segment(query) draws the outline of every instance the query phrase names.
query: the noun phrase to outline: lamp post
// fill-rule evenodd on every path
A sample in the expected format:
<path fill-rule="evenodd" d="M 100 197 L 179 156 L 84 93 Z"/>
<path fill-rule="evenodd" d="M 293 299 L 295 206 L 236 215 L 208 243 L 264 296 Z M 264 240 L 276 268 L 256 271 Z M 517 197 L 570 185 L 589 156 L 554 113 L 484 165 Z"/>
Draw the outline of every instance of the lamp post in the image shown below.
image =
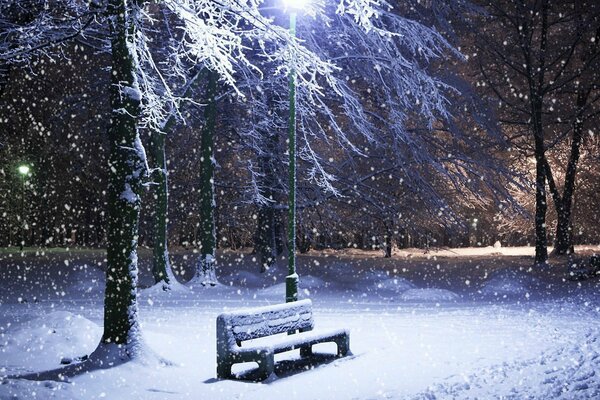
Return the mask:
<path fill-rule="evenodd" d="M 24 214 L 24 208 L 25 186 L 25 180 L 28 175 L 30 171 L 29 166 L 25 165 L 21 165 L 18 167 L 18 171 L 21 178 L 21 194 L 20 217 L 21 221 L 20 228 L 20 244 L 19 242 L 20 251 L 22 251 L 24 246 L 24 227 L 25 223 Z"/>
<path fill-rule="evenodd" d="M 289 174 L 288 215 L 288 274 L 286 277 L 286 302 L 298 301 L 298 275 L 296 271 L 296 256 L 295 252 L 296 246 L 296 158 L 296 79 L 295 62 L 292 58 L 288 76 L 289 96 L 288 146 L 289 166 Z M 307 4 L 308 0 L 284 0 L 286 10 L 289 12 L 289 30 L 292 37 L 296 37 L 296 20 L 297 12 Z"/>
<path fill-rule="evenodd" d="M 473 218 L 473 224 L 472 222 L 474 241 L 476 247 L 478 244 L 478 234 L 477 229 L 478 231 L 478 218 Z"/>

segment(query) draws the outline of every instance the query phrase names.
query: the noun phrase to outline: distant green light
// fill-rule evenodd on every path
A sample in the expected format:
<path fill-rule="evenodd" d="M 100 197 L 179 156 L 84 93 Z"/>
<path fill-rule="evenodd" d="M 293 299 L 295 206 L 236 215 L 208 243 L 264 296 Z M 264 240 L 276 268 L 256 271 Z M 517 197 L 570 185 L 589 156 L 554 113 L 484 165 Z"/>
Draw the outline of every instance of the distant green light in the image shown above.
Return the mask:
<path fill-rule="evenodd" d="M 23 175 L 28 175 L 30 170 L 29 166 L 26 165 L 22 165 L 18 167 L 18 172 Z"/>

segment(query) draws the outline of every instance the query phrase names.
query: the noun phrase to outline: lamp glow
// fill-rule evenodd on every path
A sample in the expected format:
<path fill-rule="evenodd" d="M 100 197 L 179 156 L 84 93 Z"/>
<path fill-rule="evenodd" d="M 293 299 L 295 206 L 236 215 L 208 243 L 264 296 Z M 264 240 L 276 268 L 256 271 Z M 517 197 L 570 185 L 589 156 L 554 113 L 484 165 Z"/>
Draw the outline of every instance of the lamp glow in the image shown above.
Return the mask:
<path fill-rule="evenodd" d="M 305 9 L 308 4 L 309 4 L 310 0 L 283 0 L 284 6 L 285 4 L 286 9 L 289 9 L 293 11 L 297 11 L 300 10 Z"/>
<path fill-rule="evenodd" d="M 22 165 L 18 167 L 18 172 L 23 175 L 25 175 L 29 174 L 30 169 L 29 166 L 25 165 Z"/>

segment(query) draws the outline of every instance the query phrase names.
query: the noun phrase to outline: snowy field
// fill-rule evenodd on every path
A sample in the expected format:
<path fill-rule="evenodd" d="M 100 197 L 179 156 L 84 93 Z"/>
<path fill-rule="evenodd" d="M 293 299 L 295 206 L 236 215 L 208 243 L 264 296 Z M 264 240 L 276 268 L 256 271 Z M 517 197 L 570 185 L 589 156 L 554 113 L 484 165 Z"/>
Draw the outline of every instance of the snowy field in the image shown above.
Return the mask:
<path fill-rule="evenodd" d="M 566 259 L 552 261 L 552 266 L 540 271 L 530 271 L 532 249 L 452 249 L 425 253 L 419 250 L 397 252 L 392 259 L 383 259 L 380 252 L 332 251 L 300 256 L 301 297 L 313 299 L 316 328 L 350 328 L 352 357 L 337 359 L 328 356 L 336 350 L 333 344 L 316 345 L 315 351 L 322 353 L 312 364 L 300 358 L 297 351 L 277 355 L 276 374 L 263 383 L 215 379 L 215 321 L 218 314 L 229 309 L 280 303 L 284 298 L 285 261 L 262 276 L 249 252 L 219 254 L 221 285 L 211 288 L 182 286 L 168 295 L 144 288 L 140 292 L 140 313 L 146 342 L 153 351 L 173 363 L 171 367 L 135 362 L 82 374 L 62 382 L 19 379 L 17 375 L 60 368 L 61 362 L 91 353 L 102 335 L 103 253 L 90 251 L 37 254 L 0 253 L 0 364 L 1 370 L 0 399 L 390 399 L 600 399 L 600 280 L 567 281 Z M 173 258 L 183 281 L 189 278 L 194 256 L 177 252 Z M 142 253 L 141 287 L 149 285 L 148 258 Z M 234 372 L 243 373 L 254 367 L 250 364 L 234 366 Z M 585 254 L 600 251 L 599 246 L 577 249 Z"/>

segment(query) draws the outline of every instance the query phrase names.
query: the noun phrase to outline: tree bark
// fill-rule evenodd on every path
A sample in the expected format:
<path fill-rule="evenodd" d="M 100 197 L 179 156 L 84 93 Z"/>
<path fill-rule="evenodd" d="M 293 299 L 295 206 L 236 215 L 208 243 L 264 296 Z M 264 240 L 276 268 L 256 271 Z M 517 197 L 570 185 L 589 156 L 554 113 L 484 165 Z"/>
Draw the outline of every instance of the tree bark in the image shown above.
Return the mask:
<path fill-rule="evenodd" d="M 111 124 L 108 131 L 110 143 L 108 201 L 108 233 L 106 285 L 104 304 L 104 330 L 101 343 L 126 344 L 130 358 L 135 355 L 136 344 L 140 342 L 137 299 L 138 262 L 137 255 L 138 227 L 142 181 L 145 171 L 145 154 L 138 133 L 137 122 L 140 111 L 140 92 L 136 77 L 137 61 L 136 55 L 132 52 L 135 33 L 135 20 L 138 12 L 136 3 L 125 0 L 110 0 L 108 8 L 110 24 L 112 60 L 111 86 L 110 90 L 112 110 Z"/>
<path fill-rule="evenodd" d="M 206 104 L 204 113 L 205 121 L 202 131 L 201 140 L 201 174 L 200 179 L 201 183 L 200 194 L 200 230 L 199 234 L 200 248 L 200 256 L 198 262 L 196 274 L 196 279 L 203 285 L 214 285 L 217 283 L 215 270 L 216 264 L 215 252 L 216 248 L 216 232 L 214 218 L 214 210 L 216 206 L 214 198 L 214 170 L 215 162 L 213 153 L 214 139 L 214 135 L 216 127 L 216 103 L 215 98 L 217 87 L 218 74 L 213 71 L 208 71 L 207 79 L 206 100 Z"/>
<path fill-rule="evenodd" d="M 391 232 L 387 231 L 389 232 L 385 235 L 384 246 L 385 246 L 384 250 L 385 252 L 384 254 L 384 258 L 391 258 L 392 256 L 392 237 Z"/>
<path fill-rule="evenodd" d="M 256 238 L 256 252 L 259 256 L 261 261 L 261 272 L 264 272 L 274 264 L 277 255 L 283 253 L 282 226 L 283 222 L 279 214 L 273 206 L 275 199 L 275 192 L 274 188 L 277 181 L 274 155 L 278 147 L 278 137 L 277 133 L 266 133 L 265 146 L 264 152 L 258 157 L 258 164 L 261 176 L 261 195 L 271 202 L 267 204 L 259 204 L 258 209 L 257 229 Z"/>
<path fill-rule="evenodd" d="M 545 156 L 543 128 L 541 124 L 541 99 L 532 100 L 533 110 L 533 124 L 535 147 L 536 171 L 535 185 L 536 189 L 535 198 L 536 202 L 535 219 L 535 264 L 540 265 L 545 264 L 548 258 L 547 245 L 547 234 L 546 223 L 547 201 L 546 191 Z"/>
<path fill-rule="evenodd" d="M 173 112 L 165 121 L 162 127 L 155 127 L 152 132 L 152 137 L 151 141 L 154 160 L 156 166 L 154 178 L 156 184 L 155 189 L 154 226 L 153 260 L 152 271 L 155 282 L 155 284 L 162 284 L 163 290 L 170 290 L 177 281 L 172 271 L 168 247 L 168 170 L 165 147 L 166 137 L 167 133 L 171 132 L 176 121 Z M 199 71 L 191 79 L 182 96 L 188 96 L 199 80 L 203 71 Z"/>
<path fill-rule="evenodd" d="M 274 263 L 276 258 L 275 227 L 274 209 L 268 205 L 259 205 L 258 211 L 256 241 L 255 245 L 256 249 L 256 254 L 259 256 L 261 265 L 260 272 L 266 272 Z"/>
<path fill-rule="evenodd" d="M 534 149 L 536 164 L 536 175 L 535 182 L 536 192 L 535 197 L 536 201 L 535 222 L 535 265 L 542 265 L 546 263 L 548 258 L 547 243 L 546 215 L 547 211 L 546 180 L 544 130 L 542 118 L 543 96 L 542 88 L 544 83 L 545 62 L 547 39 L 547 16 L 549 6 L 547 0 L 541 5 L 542 23 L 540 35 L 539 58 L 539 65 L 534 69 L 531 53 L 526 53 L 526 67 L 529 83 L 529 88 L 531 99 L 531 105 L 532 127 L 534 139 Z M 525 27 L 523 35 L 524 41 L 529 40 L 529 29 Z"/>
<path fill-rule="evenodd" d="M 168 231 L 168 177 L 165 153 L 165 133 L 155 130 L 152 134 L 152 148 L 155 162 L 157 167 L 154 178 L 155 188 L 154 227 L 153 261 L 152 270 L 153 276 L 156 284 L 162 284 L 163 290 L 170 290 L 172 282 L 175 278 L 172 274 L 167 243 Z"/>

